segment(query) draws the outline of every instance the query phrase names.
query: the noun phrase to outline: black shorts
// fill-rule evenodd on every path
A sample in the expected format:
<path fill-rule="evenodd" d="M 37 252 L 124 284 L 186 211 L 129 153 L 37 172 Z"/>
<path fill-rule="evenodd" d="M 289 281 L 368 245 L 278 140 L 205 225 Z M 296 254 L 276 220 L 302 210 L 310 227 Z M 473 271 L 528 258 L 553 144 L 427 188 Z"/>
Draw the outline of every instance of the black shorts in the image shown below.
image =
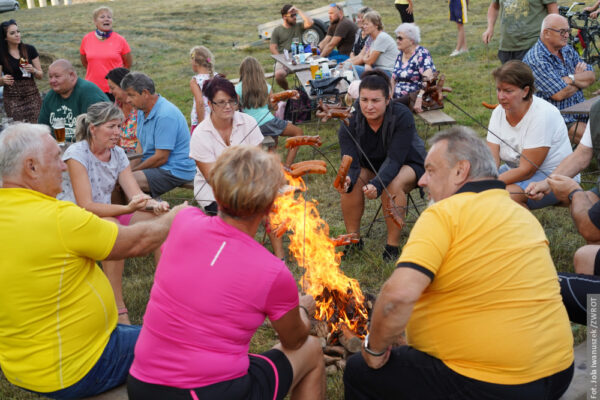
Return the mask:
<path fill-rule="evenodd" d="M 289 391 L 293 378 L 292 366 L 284 353 L 275 348 L 261 354 L 249 354 L 249 363 L 248 374 L 238 378 L 194 389 L 183 389 L 167 386 L 146 383 L 129 375 L 127 383 L 128 396 L 130 400 L 181 400 L 211 399 L 228 400 L 246 399 L 257 400 L 264 400 L 283 399 Z"/>
<path fill-rule="evenodd" d="M 469 400 L 502 399 L 519 400 L 542 399 L 558 399 L 567 389 L 572 378 L 574 368 L 573 364 L 564 370 L 547 377 L 526 384 L 506 385 L 485 382 L 466 377 L 455 372 L 438 359 L 408 346 L 393 348 L 389 361 L 381 368 L 376 370 L 369 368 L 359 352 L 348 359 L 344 376 L 345 400 L 372 399 L 382 400 L 425 399 Z"/>
<path fill-rule="evenodd" d="M 561 295 L 570 320 L 578 324 L 587 325 L 587 294 L 600 294 L 600 276 L 569 273 L 564 273 L 558 272 L 561 291 Z M 595 263 L 595 272 L 599 267 L 600 259 L 598 252 L 596 256 Z"/>

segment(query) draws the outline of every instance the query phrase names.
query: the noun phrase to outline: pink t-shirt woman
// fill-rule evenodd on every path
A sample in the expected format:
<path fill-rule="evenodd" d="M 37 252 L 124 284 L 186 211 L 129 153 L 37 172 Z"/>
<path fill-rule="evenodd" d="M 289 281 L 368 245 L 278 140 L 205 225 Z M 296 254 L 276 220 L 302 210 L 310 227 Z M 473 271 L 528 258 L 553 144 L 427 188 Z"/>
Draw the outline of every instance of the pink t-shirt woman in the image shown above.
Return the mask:
<path fill-rule="evenodd" d="M 130 373 L 134 378 L 148 383 L 186 389 L 201 387 L 241 377 L 248 373 L 249 359 L 248 351 L 251 338 L 267 316 L 276 321 L 299 304 L 297 287 L 292 275 L 283 262 L 277 258 L 247 234 L 226 223 L 219 217 L 208 217 L 198 209 L 191 207 L 178 212 L 163 248 L 163 254 L 157 269 L 151 294 L 144 318 L 143 327 L 135 349 L 135 357 Z"/>

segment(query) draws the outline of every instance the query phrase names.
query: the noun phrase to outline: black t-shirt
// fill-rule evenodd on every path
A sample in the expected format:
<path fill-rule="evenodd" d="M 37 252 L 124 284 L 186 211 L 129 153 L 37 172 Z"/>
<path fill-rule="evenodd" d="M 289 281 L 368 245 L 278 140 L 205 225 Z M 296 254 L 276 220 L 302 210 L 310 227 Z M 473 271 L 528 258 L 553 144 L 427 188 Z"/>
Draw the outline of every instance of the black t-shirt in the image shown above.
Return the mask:
<path fill-rule="evenodd" d="M 355 35 L 358 28 L 356 24 L 347 18 L 345 17 L 336 23 L 330 25 L 327 34 L 332 37 L 341 37 L 341 39 L 337 46 L 338 52 L 341 54 L 348 55 L 351 53 L 354 43 Z"/>
<path fill-rule="evenodd" d="M 15 80 L 32 79 L 32 77 L 27 78 L 23 78 L 19 63 L 19 59 L 15 58 L 8 54 L 8 61 L 9 65 L 7 66 L 5 61 L 3 57 L 0 57 L 0 64 L 2 67 L 2 71 L 4 74 L 8 74 L 12 75 Z M 24 44 L 27 57 L 27 62 L 30 63 L 32 62 L 30 61 L 40 56 L 35 48 L 36 47 L 26 44 Z"/>

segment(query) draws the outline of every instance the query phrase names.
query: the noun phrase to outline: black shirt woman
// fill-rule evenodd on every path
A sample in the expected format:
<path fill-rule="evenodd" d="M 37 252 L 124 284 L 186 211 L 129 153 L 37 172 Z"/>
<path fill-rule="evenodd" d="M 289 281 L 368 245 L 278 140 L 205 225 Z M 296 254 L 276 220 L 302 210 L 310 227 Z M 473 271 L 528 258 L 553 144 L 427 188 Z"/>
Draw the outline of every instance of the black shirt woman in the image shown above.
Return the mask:
<path fill-rule="evenodd" d="M 0 82 L 4 87 L 4 105 L 7 116 L 16 121 L 22 121 L 32 123 L 37 123 L 42 103 L 40 94 L 34 80 L 43 78 L 43 72 L 38 53 L 35 47 L 22 42 L 19 27 L 14 19 L 0 23 L 0 70 L 4 75 L 0 78 Z"/>
<path fill-rule="evenodd" d="M 340 190 L 342 211 L 347 232 L 360 235 L 360 223 L 364 209 L 364 197 L 375 199 L 381 196 L 386 213 L 391 212 L 391 207 L 402 216 L 402 223 L 406 212 L 407 194 L 417 186 L 417 182 L 424 172 L 425 147 L 423 141 L 418 137 L 412 113 L 404 104 L 391 101 L 391 84 L 389 76 L 382 70 L 376 69 L 364 72 L 359 88 L 359 100 L 354 104 L 355 111 L 351 116 L 349 129 L 341 122 L 338 136 L 342 155 L 350 155 L 353 159 L 344 185 Z M 386 218 L 387 232 L 387 240 L 383 257 L 386 262 L 398 258 L 401 229 L 391 218 Z M 358 242 L 357 247 L 361 247 L 362 243 Z M 393 203 L 388 201 L 391 195 Z"/>

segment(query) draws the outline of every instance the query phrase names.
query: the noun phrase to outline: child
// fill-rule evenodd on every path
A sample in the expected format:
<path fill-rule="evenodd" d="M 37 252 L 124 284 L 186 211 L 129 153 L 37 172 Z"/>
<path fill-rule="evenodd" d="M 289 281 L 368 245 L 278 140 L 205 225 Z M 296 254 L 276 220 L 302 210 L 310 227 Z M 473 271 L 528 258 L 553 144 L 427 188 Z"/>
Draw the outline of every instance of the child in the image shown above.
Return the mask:
<path fill-rule="evenodd" d="M 205 80 L 212 78 L 215 74 L 214 69 L 214 57 L 210 50 L 203 46 L 195 46 L 190 51 L 192 68 L 195 74 L 190 83 L 190 88 L 193 95 L 193 104 L 190 121 L 192 135 L 195 128 L 210 112 L 207 102 L 202 93 L 202 86 Z"/>
<path fill-rule="evenodd" d="M 289 122 L 275 117 L 270 111 L 268 105 L 268 98 L 271 91 L 271 87 L 265 80 L 264 75 L 264 71 L 260 63 L 254 57 L 246 57 L 242 62 L 240 66 L 240 81 L 235 88 L 240 100 L 241 105 L 244 113 L 251 115 L 257 122 L 263 136 L 271 136 L 277 141 L 278 135 L 289 136 L 299 136 L 303 135 L 302 129 Z M 296 147 L 289 150 L 286 158 L 285 165 L 289 167 L 293 162 L 299 148 Z"/>
<path fill-rule="evenodd" d="M 449 55 L 452 57 L 468 52 L 467 44 L 465 35 L 464 24 L 468 22 L 467 14 L 468 0 L 448 0 L 449 8 L 449 15 L 450 21 L 456 22 L 458 31 L 457 38 L 457 43 L 454 51 Z"/>

